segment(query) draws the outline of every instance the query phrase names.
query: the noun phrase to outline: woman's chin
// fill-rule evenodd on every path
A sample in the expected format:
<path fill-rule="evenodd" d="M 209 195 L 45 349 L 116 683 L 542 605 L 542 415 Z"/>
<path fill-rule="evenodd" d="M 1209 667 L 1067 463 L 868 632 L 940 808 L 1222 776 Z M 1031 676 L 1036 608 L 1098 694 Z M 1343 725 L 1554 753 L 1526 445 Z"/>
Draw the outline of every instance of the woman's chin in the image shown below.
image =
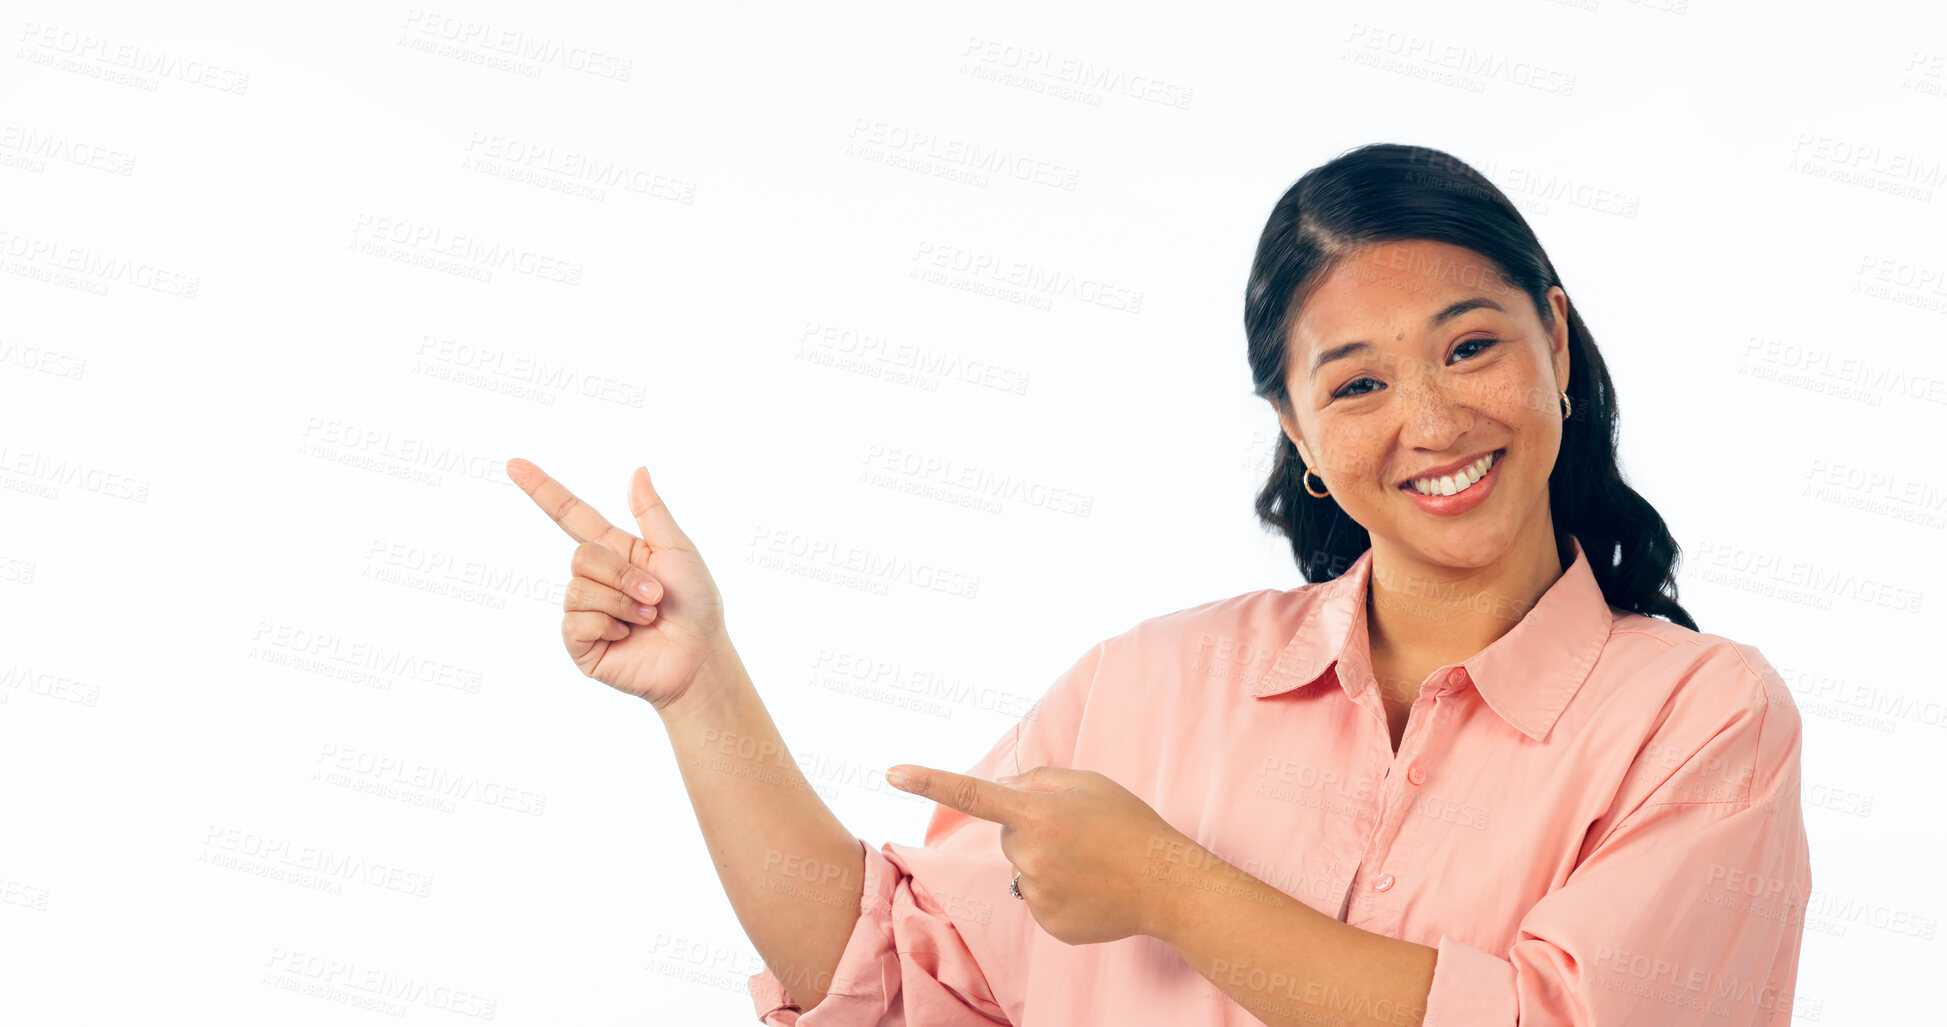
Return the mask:
<path fill-rule="evenodd" d="M 1499 525 L 1470 523 L 1430 529 L 1417 525 L 1404 534 L 1405 548 L 1427 564 L 1461 570 L 1477 570 L 1491 566 L 1506 556 L 1512 543 L 1512 534 Z"/>

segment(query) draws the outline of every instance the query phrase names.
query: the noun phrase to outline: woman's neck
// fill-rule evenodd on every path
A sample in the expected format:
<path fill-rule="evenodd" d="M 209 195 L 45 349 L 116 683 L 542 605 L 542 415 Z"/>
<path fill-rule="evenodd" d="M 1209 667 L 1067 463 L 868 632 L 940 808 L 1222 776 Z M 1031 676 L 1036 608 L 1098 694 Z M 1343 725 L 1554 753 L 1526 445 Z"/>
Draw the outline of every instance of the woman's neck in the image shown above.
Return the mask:
<path fill-rule="evenodd" d="M 1481 568 L 1458 568 L 1434 564 L 1375 540 L 1367 597 L 1368 645 L 1374 660 L 1429 668 L 1470 658 L 1511 629 L 1566 570 L 1564 552 L 1574 552 L 1555 534 L 1550 518 L 1537 518 L 1541 531 L 1525 532 L 1501 558 Z"/>

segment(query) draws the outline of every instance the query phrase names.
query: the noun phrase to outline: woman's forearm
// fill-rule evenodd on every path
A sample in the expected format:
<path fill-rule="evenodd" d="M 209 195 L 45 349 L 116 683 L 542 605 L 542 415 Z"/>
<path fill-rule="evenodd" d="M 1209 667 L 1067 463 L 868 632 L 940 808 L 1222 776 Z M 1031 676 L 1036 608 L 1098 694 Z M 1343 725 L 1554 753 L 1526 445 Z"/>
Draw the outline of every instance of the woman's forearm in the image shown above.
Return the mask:
<path fill-rule="evenodd" d="M 795 763 L 737 654 L 726 639 L 720 652 L 686 694 L 660 711 L 714 866 L 738 918 L 764 962 L 803 1009 L 811 1009 L 831 990 L 833 973 L 858 919 L 864 866 L 860 842 L 825 805 Z"/>
<path fill-rule="evenodd" d="M 1361 1027 L 1416 1027 L 1423 1021 L 1438 953 L 1435 948 L 1373 933 L 1332 918 L 1194 844 L 1154 849 L 1156 876 L 1173 884 L 1157 916 L 1158 938 L 1176 950 L 1192 967 L 1270 1027 L 1311 1027 L 1322 1022 Z"/>

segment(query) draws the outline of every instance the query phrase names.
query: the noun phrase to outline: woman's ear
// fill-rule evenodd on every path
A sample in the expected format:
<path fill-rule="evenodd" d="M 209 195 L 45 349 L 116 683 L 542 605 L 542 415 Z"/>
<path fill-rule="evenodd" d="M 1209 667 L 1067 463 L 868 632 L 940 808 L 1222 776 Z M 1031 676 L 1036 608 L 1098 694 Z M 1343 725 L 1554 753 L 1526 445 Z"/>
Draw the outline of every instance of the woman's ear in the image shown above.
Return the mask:
<path fill-rule="evenodd" d="M 1550 337 L 1550 357 L 1558 386 L 1557 391 L 1566 391 L 1570 373 L 1570 348 L 1568 344 L 1568 298 L 1560 286 L 1553 286 L 1548 293 L 1553 315 L 1554 329 Z"/>
<path fill-rule="evenodd" d="M 1316 467 L 1317 463 L 1304 440 L 1300 436 L 1296 428 L 1295 421 L 1290 411 L 1274 403 L 1274 408 L 1278 410 L 1278 417 L 1281 428 L 1286 437 L 1293 442 L 1303 463 L 1308 467 Z"/>
<path fill-rule="evenodd" d="M 1282 431 L 1287 438 L 1294 442 L 1301 456 L 1308 464 L 1312 463 L 1306 446 L 1300 437 L 1295 424 L 1295 419 L 1290 409 L 1285 405 L 1273 399 L 1271 403 Z"/>

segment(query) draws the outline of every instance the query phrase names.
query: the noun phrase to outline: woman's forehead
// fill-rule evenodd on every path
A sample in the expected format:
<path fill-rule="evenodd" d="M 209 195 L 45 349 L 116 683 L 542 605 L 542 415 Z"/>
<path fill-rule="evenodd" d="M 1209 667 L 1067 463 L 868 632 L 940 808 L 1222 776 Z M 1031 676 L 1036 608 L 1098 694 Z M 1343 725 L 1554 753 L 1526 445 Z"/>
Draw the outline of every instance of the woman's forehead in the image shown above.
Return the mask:
<path fill-rule="evenodd" d="M 1388 340 L 1435 326 L 1451 318 L 1450 307 L 1468 305 L 1514 314 L 1521 293 L 1488 258 L 1458 246 L 1422 240 L 1370 246 L 1347 255 L 1320 279 L 1292 320 L 1292 344 L 1299 347 L 1332 345 L 1380 332 Z"/>

